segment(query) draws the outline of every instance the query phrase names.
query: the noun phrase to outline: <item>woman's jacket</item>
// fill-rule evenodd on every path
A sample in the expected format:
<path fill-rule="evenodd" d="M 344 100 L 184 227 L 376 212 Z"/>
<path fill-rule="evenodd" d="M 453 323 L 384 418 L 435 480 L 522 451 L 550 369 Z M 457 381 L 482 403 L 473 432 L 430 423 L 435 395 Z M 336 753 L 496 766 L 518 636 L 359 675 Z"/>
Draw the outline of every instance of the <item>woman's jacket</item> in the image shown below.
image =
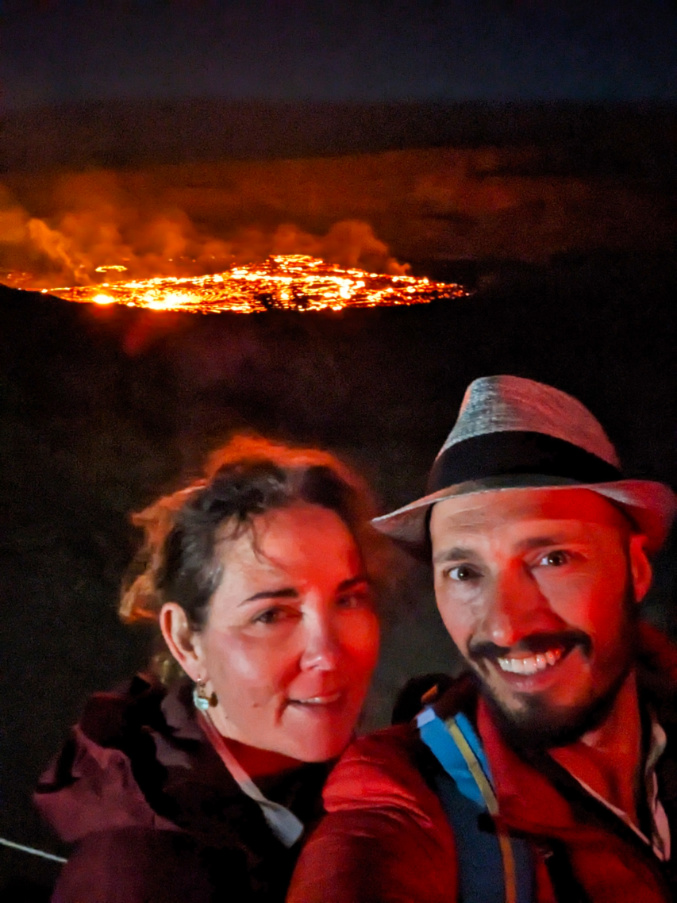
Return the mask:
<path fill-rule="evenodd" d="M 272 833 L 257 804 L 242 792 L 197 724 L 188 682 L 179 684 L 169 692 L 147 675 L 137 675 L 122 691 L 94 694 L 61 752 L 42 777 L 34 797 L 38 808 L 64 841 L 76 845 L 57 883 L 52 903 L 206 903 L 210 901 L 282 901 L 301 843 L 288 850 Z M 328 766 L 311 764 L 259 785 L 266 796 L 290 809 L 307 825 L 320 815 L 320 795 Z"/>

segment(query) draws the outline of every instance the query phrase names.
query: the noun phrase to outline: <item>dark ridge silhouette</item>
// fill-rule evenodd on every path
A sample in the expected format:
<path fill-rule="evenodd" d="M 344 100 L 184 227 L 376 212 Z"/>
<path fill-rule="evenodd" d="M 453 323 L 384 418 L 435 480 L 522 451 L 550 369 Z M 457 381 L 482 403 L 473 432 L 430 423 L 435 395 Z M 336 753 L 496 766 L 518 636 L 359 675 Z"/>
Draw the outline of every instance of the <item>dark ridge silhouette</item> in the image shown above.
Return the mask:
<path fill-rule="evenodd" d="M 260 159 L 370 153 L 394 149 L 452 146 L 462 148 L 536 145 L 554 148 L 544 159 L 544 173 L 566 172 L 619 174 L 630 170 L 665 177 L 667 167 L 674 173 L 674 147 L 677 134 L 677 106 L 668 104 L 492 103 L 311 103 L 231 102 L 216 99 L 186 98 L 172 101 L 112 101 L 69 104 L 6 112 L 0 119 L 0 172 L 56 166 L 91 166 L 118 167 L 148 163 L 170 163 L 215 160 L 227 158 Z"/>

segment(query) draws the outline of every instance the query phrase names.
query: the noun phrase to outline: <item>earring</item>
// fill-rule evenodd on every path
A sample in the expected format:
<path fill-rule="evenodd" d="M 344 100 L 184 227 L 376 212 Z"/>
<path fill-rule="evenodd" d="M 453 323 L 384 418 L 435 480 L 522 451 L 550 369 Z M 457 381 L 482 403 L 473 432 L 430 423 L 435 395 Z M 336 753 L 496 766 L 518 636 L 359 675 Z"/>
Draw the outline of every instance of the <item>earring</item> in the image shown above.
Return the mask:
<path fill-rule="evenodd" d="M 211 707 L 215 706 L 218 700 L 215 693 L 207 694 L 206 687 L 206 683 L 204 679 L 198 677 L 193 689 L 193 702 L 195 707 L 202 712 L 206 712 Z"/>

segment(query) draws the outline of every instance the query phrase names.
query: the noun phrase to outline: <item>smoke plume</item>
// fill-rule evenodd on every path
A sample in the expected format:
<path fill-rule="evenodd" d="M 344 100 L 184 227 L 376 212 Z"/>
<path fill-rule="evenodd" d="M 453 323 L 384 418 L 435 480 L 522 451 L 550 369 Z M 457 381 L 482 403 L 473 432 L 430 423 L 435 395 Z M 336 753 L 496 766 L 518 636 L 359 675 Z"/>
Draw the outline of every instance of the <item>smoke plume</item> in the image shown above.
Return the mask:
<path fill-rule="evenodd" d="M 273 254 L 308 254 L 336 264 L 396 275 L 409 270 L 390 255 L 386 243 L 377 237 L 369 223 L 351 218 L 334 223 L 324 234 L 314 234 L 290 222 L 246 226 L 233 221 L 220 223 L 217 236 L 213 226 L 207 226 L 176 206 L 168 206 L 147 191 L 141 191 L 136 198 L 114 173 L 94 173 L 66 176 L 51 187 L 51 195 L 41 204 L 51 209 L 39 216 L 17 201 L 8 188 L 0 185 L 0 282 L 34 288 L 93 284 L 114 278 L 110 270 L 118 270 L 125 279 L 199 275 L 220 272 L 233 265 L 258 262 Z"/>

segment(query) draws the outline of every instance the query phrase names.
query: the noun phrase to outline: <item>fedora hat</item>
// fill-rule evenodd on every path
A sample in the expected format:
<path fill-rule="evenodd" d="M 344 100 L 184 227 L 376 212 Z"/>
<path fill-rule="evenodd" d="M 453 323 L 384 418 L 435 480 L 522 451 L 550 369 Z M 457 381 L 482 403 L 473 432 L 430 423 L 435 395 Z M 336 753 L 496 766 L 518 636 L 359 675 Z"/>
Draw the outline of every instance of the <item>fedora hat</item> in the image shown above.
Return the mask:
<path fill-rule="evenodd" d="M 429 477 L 426 496 L 372 521 L 377 530 L 413 546 L 422 546 L 427 538 L 427 516 L 433 504 L 456 496 L 505 490 L 544 488 L 562 489 L 585 488 L 603 496 L 626 512 L 647 539 L 647 552 L 655 553 L 665 540 L 677 507 L 676 495 L 669 486 L 655 481 L 624 478 L 616 451 L 598 421 L 581 402 L 554 387 L 516 376 L 501 375 L 480 378 L 471 383 L 465 394 L 456 423 L 435 460 Z"/>

